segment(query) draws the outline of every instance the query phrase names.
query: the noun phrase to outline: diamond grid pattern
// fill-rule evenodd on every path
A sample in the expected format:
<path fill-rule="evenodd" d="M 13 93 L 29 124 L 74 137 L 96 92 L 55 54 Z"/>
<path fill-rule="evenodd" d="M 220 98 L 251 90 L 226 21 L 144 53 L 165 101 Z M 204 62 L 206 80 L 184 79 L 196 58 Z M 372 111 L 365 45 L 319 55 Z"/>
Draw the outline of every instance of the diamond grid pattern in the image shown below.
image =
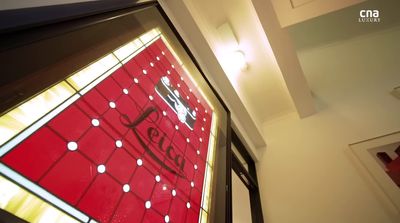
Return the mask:
<path fill-rule="evenodd" d="M 29 179 L 99 222 L 165 222 L 167 217 L 170 222 L 197 222 L 199 217 L 200 204 L 211 123 L 211 110 L 160 38 L 145 49 L 78 100 L 4 156 L 1 161 Z M 191 107 L 196 108 L 197 118 L 193 131 L 179 121 L 175 113 L 161 98 L 155 91 L 155 86 L 162 76 L 168 76 L 172 84 Z M 176 165 L 176 157 L 181 155 L 180 165 L 184 159 L 183 173 L 185 177 L 181 178 L 166 170 L 149 155 L 131 130 L 121 123 L 121 115 L 126 115 L 130 120 L 134 120 L 148 107 L 155 107 L 157 111 L 151 115 L 137 127 L 138 134 L 158 158 L 169 167 Z M 156 128 L 159 134 L 153 141 L 149 138 L 149 128 Z M 70 149 L 68 142 L 76 142 L 77 149 Z M 145 207 L 146 200 L 151 202 L 151 207 Z M 173 147 L 168 156 L 167 146 Z M 100 165 L 104 165 L 105 170 L 101 170 Z M 98 121 L 98 125 L 94 125 L 94 120 Z M 116 143 L 119 139 L 122 145 Z M 172 160 L 170 156 L 175 156 Z"/>

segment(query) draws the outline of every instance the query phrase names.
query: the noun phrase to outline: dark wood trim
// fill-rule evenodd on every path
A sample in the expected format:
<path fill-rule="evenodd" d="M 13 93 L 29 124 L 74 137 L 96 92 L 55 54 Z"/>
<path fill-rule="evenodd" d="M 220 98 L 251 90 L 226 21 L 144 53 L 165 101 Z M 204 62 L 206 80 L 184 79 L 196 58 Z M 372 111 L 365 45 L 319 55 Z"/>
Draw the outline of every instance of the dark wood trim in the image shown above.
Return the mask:
<path fill-rule="evenodd" d="M 24 30 L 33 29 L 40 27 L 62 22 L 75 20 L 78 21 L 86 17 L 108 13 L 112 11 L 117 11 L 117 10 L 148 5 L 157 4 L 157 0 L 140 1 L 138 4 L 138 0 L 104 0 L 102 1 L 90 1 L 64 4 L 60 4 L 44 6 L 24 8 L 4 10 L 0 11 L 0 34 L 13 33 Z"/>
<path fill-rule="evenodd" d="M 116 23 L 122 23 L 127 24 L 126 19 L 132 14 L 148 7 L 154 7 L 153 3 L 148 3 L 104 15 L 86 17 L 80 20 L 66 21 L 32 29 L 21 30 L 4 35 L 0 35 L 0 57 L 3 62 L 3 73 L 0 83 L 0 114 L 4 114 L 12 108 L 29 99 L 45 89 L 64 79 L 67 75 L 72 73 L 89 63 L 85 63 L 86 59 L 91 62 L 96 58 L 99 58 L 112 49 L 121 45 L 119 42 L 131 37 L 133 31 L 127 29 Z M 112 25 L 114 32 L 104 33 L 104 35 L 95 36 L 95 32 L 101 32 L 105 30 L 105 24 Z M 85 36 L 80 36 L 79 32 L 74 32 L 84 28 L 89 30 Z M 52 53 L 51 57 L 42 57 L 41 52 L 47 51 Z M 18 65 L 20 60 L 24 61 L 24 65 Z M 131 21 L 130 26 L 136 22 L 138 21 Z M 60 41 L 67 44 L 59 45 Z M 79 58 L 75 56 L 77 54 L 82 55 Z M 112 36 L 116 37 L 111 40 Z"/>
<path fill-rule="evenodd" d="M 233 132 L 232 130 L 232 140 L 237 148 L 241 156 L 245 159 L 246 163 L 249 163 L 254 162 L 252 158 L 248 152 L 247 152 L 246 148 L 239 137 L 234 130 Z"/>
<path fill-rule="evenodd" d="M 0 34 L 0 52 L 3 51 L 23 46 L 54 37 L 72 32 L 81 29 L 108 21 L 117 19 L 136 12 L 139 10 L 149 7 L 157 5 L 157 2 L 153 1 L 126 7 L 124 8 L 114 9 L 110 11 L 98 14 L 89 13 L 81 15 L 79 17 L 68 20 L 61 20 L 47 21 L 43 24 L 34 24 L 29 26 L 15 27 L 10 31 L 7 30 Z M 20 10 L 24 12 L 24 9 Z"/>
<path fill-rule="evenodd" d="M 232 208 L 232 161 L 232 155 L 233 153 L 231 149 L 232 136 L 231 119 L 230 112 L 228 112 L 228 116 L 227 123 L 228 121 L 227 132 L 227 141 L 226 162 L 226 212 L 226 216 L 225 217 L 226 223 L 232 223 L 233 219 Z"/>
<path fill-rule="evenodd" d="M 236 173 L 242 181 L 248 188 L 250 190 L 257 189 L 258 187 L 257 183 L 241 163 L 237 156 L 233 153 L 232 154 L 232 168 Z"/>
<path fill-rule="evenodd" d="M 251 209 L 252 219 L 252 223 L 264 223 L 261 203 L 256 170 L 255 163 L 242 142 L 234 130 L 232 130 L 232 142 L 236 147 L 240 154 L 245 160 L 248 166 L 248 172 L 245 168 L 236 155 L 233 153 L 232 159 L 234 164 L 232 167 L 235 172 L 239 177 L 244 184 L 246 185 L 249 190 Z"/>

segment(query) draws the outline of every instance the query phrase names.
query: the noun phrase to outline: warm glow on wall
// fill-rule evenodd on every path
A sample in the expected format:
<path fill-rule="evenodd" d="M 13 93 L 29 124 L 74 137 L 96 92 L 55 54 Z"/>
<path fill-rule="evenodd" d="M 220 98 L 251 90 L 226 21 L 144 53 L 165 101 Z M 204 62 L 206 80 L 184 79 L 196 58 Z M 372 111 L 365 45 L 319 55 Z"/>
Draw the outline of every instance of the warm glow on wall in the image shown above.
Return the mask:
<path fill-rule="evenodd" d="M 229 57 L 228 56 L 229 60 L 228 62 L 231 67 L 236 70 L 240 70 L 242 71 L 246 70 L 248 66 L 245 58 L 245 54 L 241 50 L 237 50 L 232 52 L 231 53 Z"/>
<path fill-rule="evenodd" d="M 220 40 L 217 47 L 217 53 L 222 67 L 233 86 L 237 88 L 237 80 L 240 73 L 247 70 L 248 66 L 246 59 L 245 54 L 240 48 L 239 43 L 233 32 L 233 31 L 229 23 L 225 23 L 217 28 Z"/>

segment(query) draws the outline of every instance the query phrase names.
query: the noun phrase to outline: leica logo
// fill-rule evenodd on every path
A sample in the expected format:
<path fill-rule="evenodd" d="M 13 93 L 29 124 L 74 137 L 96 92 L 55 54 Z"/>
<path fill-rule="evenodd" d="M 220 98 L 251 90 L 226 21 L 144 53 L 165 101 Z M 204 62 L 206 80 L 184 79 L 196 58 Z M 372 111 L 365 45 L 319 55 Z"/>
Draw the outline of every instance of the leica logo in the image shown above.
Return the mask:
<path fill-rule="evenodd" d="M 165 138 L 165 134 L 161 132 L 154 127 L 148 127 L 146 131 L 145 137 L 140 136 L 138 132 L 138 128 L 142 122 L 150 117 L 150 115 L 154 114 L 155 120 L 153 120 L 155 124 L 159 119 L 159 114 L 155 107 L 148 107 L 135 121 L 131 121 L 127 115 L 121 115 L 120 120 L 123 125 L 132 130 L 132 131 L 142 147 L 146 151 L 149 156 L 163 168 L 176 175 L 182 178 L 186 178 L 183 171 L 185 166 L 186 161 L 182 155 L 171 145 L 164 145 Z M 152 149 L 158 149 L 164 157 L 158 157 Z M 171 161 L 172 165 L 169 165 L 162 161 L 165 156 L 166 158 Z"/>
<path fill-rule="evenodd" d="M 196 119 L 196 113 L 189 105 L 181 96 L 178 90 L 172 86 L 168 77 L 163 76 L 159 81 L 155 87 L 155 90 L 158 94 L 164 101 L 176 114 L 180 122 L 184 123 L 189 129 L 193 130 Z"/>

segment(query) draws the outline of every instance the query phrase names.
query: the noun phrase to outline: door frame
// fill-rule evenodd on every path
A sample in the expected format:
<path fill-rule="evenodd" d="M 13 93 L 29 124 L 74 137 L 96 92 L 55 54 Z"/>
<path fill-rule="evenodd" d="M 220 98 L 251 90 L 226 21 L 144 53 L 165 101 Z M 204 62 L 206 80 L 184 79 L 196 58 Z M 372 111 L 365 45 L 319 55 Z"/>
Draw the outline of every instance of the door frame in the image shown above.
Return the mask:
<path fill-rule="evenodd" d="M 232 142 L 235 146 L 240 154 L 240 155 L 246 162 L 248 166 L 248 171 L 240 161 L 237 155 L 231 150 L 232 165 L 231 167 L 235 172 L 243 183 L 248 188 L 250 197 L 251 213 L 252 219 L 252 223 L 264 223 L 259 190 L 256 170 L 255 163 L 253 159 L 250 155 L 248 151 L 239 137 L 236 132 L 232 128 L 231 132 Z"/>

